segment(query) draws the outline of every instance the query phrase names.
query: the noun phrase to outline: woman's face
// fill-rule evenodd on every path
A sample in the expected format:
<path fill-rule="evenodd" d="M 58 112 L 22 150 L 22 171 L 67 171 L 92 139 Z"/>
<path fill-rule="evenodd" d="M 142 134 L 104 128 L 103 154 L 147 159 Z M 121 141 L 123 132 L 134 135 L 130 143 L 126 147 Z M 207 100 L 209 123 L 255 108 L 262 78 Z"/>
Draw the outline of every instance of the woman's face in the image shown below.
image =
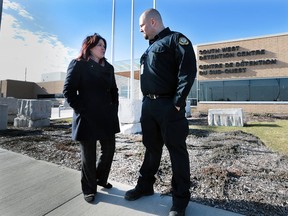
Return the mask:
<path fill-rule="evenodd" d="M 105 44 L 103 40 L 101 39 L 100 39 L 97 45 L 90 49 L 91 53 L 91 54 L 93 57 L 95 61 L 99 62 L 100 59 L 104 58 L 106 50 Z"/>

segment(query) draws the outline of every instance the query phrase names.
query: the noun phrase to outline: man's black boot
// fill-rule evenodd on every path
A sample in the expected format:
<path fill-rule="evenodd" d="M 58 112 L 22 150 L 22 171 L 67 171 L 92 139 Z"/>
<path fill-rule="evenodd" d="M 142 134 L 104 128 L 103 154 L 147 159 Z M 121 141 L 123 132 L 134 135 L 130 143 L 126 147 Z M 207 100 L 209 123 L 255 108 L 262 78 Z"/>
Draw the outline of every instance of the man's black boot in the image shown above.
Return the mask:
<path fill-rule="evenodd" d="M 126 192 L 125 197 L 125 199 L 129 201 L 133 201 L 138 199 L 143 196 L 149 196 L 154 194 L 154 192 L 153 188 L 149 190 L 145 190 L 135 187 L 135 188 L 130 190 Z"/>

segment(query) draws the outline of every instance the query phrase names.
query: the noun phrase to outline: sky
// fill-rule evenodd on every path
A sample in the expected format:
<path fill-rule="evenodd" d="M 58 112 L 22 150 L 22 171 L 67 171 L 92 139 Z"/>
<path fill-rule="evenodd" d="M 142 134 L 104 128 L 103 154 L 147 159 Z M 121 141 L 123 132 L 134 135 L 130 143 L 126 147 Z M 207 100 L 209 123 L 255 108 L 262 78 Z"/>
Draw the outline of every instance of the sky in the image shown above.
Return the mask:
<path fill-rule="evenodd" d="M 41 82 L 41 74 L 57 72 L 66 72 L 69 62 L 78 55 L 84 38 L 90 34 L 98 33 L 107 40 L 106 59 L 111 62 L 112 24 L 112 0 L 1 0 L 3 4 L 0 32 L 0 80 L 12 79 L 24 81 Z M 182 32 L 191 40 L 194 46 L 202 44 L 279 34 L 288 33 L 288 0 L 156 0 L 156 9 L 160 11 L 165 26 L 172 30 Z M 144 10 L 153 7 L 153 0 L 134 0 L 133 40 L 135 44 L 131 55 L 131 6 L 132 0 L 115 0 L 115 16 L 114 61 L 128 60 L 132 57 L 138 59 L 147 48 L 148 44 L 139 30 L 139 17 Z"/>

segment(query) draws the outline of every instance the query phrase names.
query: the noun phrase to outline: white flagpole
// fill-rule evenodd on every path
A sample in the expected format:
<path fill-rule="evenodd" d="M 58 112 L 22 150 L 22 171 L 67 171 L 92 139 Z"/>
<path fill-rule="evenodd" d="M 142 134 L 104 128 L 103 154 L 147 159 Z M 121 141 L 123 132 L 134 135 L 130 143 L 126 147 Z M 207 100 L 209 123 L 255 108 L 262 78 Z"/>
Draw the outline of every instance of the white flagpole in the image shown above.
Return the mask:
<path fill-rule="evenodd" d="M 130 67 L 130 99 L 132 100 L 134 97 L 134 65 L 134 0 L 132 0 L 131 9 L 131 51 L 130 62 L 131 60 Z"/>
<path fill-rule="evenodd" d="M 3 0 L 0 0 L 0 29 L 1 31 L 1 26 L 2 16 L 2 12 L 3 4 Z"/>
<path fill-rule="evenodd" d="M 156 9 L 156 0 L 153 0 L 153 8 Z"/>
<path fill-rule="evenodd" d="M 114 46 L 115 38 L 114 40 L 115 32 L 115 0 L 112 0 L 112 26 L 111 41 L 111 64 L 114 65 Z"/>

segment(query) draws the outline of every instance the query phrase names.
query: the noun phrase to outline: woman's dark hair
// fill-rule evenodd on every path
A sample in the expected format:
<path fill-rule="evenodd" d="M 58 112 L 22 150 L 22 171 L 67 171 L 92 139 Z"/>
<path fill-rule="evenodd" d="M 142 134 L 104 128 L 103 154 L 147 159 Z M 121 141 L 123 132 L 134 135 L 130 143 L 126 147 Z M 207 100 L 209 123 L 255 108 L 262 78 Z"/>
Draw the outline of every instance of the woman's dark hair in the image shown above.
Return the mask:
<path fill-rule="evenodd" d="M 90 49 L 91 49 L 98 44 L 98 43 L 101 38 L 104 42 L 106 48 L 107 47 L 107 43 L 105 39 L 98 34 L 96 32 L 95 34 L 88 36 L 84 39 L 82 45 L 81 49 L 80 54 L 77 58 L 79 60 L 84 60 L 88 61 L 90 58 L 91 54 Z M 101 58 L 99 63 L 100 63 L 105 59 L 103 58 L 102 60 Z"/>

